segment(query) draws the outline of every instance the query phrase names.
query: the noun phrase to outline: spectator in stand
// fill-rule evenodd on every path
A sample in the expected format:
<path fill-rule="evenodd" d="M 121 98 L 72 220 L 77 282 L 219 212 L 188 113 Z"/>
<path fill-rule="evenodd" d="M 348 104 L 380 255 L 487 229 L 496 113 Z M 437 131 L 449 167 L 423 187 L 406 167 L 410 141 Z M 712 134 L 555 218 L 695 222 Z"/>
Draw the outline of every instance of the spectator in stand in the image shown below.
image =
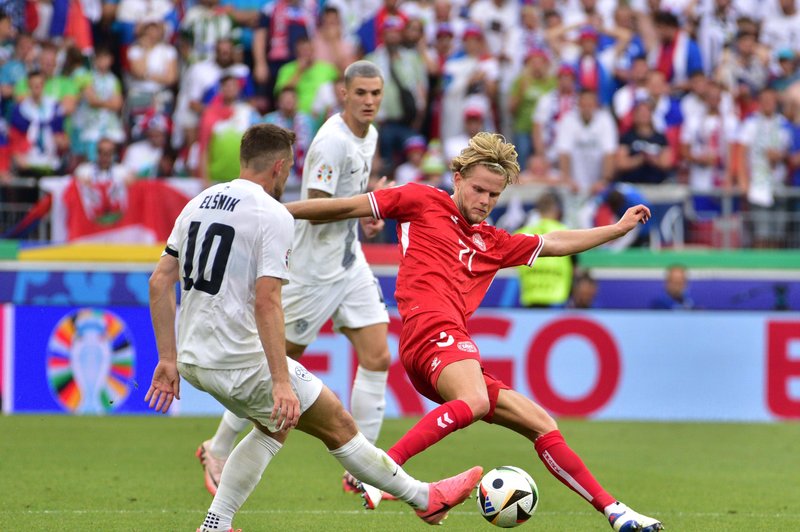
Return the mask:
<path fill-rule="evenodd" d="M 362 53 L 366 55 L 371 53 L 384 42 L 384 38 L 382 29 L 386 21 L 390 19 L 399 19 L 404 27 L 409 19 L 408 15 L 400 8 L 401 0 L 383 0 L 382 5 L 375 15 L 371 20 L 367 20 L 359 30 L 358 35 Z"/>
<path fill-rule="evenodd" d="M 798 11 L 796 0 L 778 0 L 779 6 L 779 10 L 773 15 L 768 17 L 764 20 L 761 32 L 761 42 L 772 50 L 778 50 L 786 48 L 796 50 L 800 50 L 800 11 Z"/>
<path fill-rule="evenodd" d="M 443 144 L 444 156 L 446 160 L 450 160 L 459 155 L 461 151 L 469 145 L 469 140 L 479 132 L 484 130 L 486 121 L 487 111 L 485 100 L 479 97 L 469 97 L 465 103 L 463 121 L 464 125 L 464 129 L 463 133 L 453 136 L 445 140 Z"/>
<path fill-rule="evenodd" d="M 420 135 L 415 135 L 407 139 L 404 144 L 405 162 L 397 167 L 394 177 L 394 181 L 396 185 L 403 185 L 410 182 L 418 182 L 422 181 L 423 176 L 421 167 L 423 159 L 427 149 L 427 143 L 424 137 Z"/>
<path fill-rule="evenodd" d="M 706 76 L 711 77 L 714 72 L 714 68 L 720 63 L 723 51 L 735 38 L 738 31 L 737 18 L 741 15 L 733 0 L 712 0 L 709 5 L 700 16 L 697 32 L 697 38 L 703 60 L 703 70 Z"/>
<path fill-rule="evenodd" d="M 679 147 L 680 128 L 683 122 L 683 116 L 681 112 L 680 99 L 674 94 L 670 92 L 670 88 L 663 73 L 659 70 L 651 70 L 648 74 L 647 89 L 651 99 L 656 103 L 653 112 L 653 121 L 656 131 L 664 134 L 673 149 L 673 153 L 678 153 Z"/>
<path fill-rule="evenodd" d="M 10 121 L 9 142 L 9 151 L 14 172 L 19 175 L 37 177 L 58 174 L 64 170 L 64 158 L 69 147 L 69 140 L 64 130 L 65 114 L 63 108 L 56 98 L 47 94 L 45 90 L 45 73 L 33 71 L 28 74 L 25 84 L 27 95 L 14 107 Z"/>
<path fill-rule="evenodd" d="M 334 64 L 319 60 L 315 56 L 315 49 L 311 41 L 306 37 L 299 37 L 295 42 L 295 60 L 283 65 L 278 71 L 275 86 L 276 95 L 285 88 L 291 88 L 296 91 L 298 111 L 305 114 L 311 114 L 315 98 L 320 88 L 323 84 L 335 81 L 339 76 L 339 72 Z"/>
<path fill-rule="evenodd" d="M 405 22 L 400 17 L 388 17 L 383 20 L 381 30 L 383 41 L 366 59 L 374 63 L 384 75 L 383 99 L 377 117 L 379 133 L 379 152 L 382 159 L 392 168 L 401 163 L 403 142 L 409 137 L 418 134 L 427 100 L 427 72 L 423 59 L 417 50 L 410 50 L 401 46 L 402 32 Z"/>
<path fill-rule="evenodd" d="M 429 107 L 429 120 L 425 130 L 429 138 L 441 138 L 441 129 L 444 88 L 446 80 L 444 74 L 445 62 L 454 52 L 454 28 L 449 24 L 443 23 L 436 30 L 433 45 L 428 51 L 426 55 L 427 60 L 429 93 L 428 97 Z"/>
<path fill-rule="evenodd" d="M 467 24 L 466 20 L 458 15 L 459 7 L 454 5 L 451 0 L 433 0 L 432 5 L 432 20 L 424 26 L 427 37 L 427 42 L 432 43 L 437 37 L 438 33 L 442 27 L 448 27 L 450 31 L 451 36 L 454 40 L 453 45 L 457 47 L 460 45 L 462 35 Z"/>
<path fill-rule="evenodd" d="M 633 126 L 633 111 L 636 103 L 650 98 L 650 94 L 647 87 L 647 82 L 649 69 L 647 65 L 646 57 L 641 56 L 632 60 L 629 71 L 627 75 L 628 82 L 616 91 L 613 97 L 613 111 L 618 123 L 620 135 L 625 133 Z"/>
<path fill-rule="evenodd" d="M 688 82 L 688 91 L 680 98 L 680 108 L 682 117 L 687 118 L 691 116 L 695 116 L 703 112 L 705 105 L 705 95 L 710 81 L 702 71 L 698 71 L 691 75 Z"/>
<path fill-rule="evenodd" d="M 441 121 L 441 133 L 444 143 L 449 138 L 463 133 L 464 129 L 463 119 L 465 102 L 468 96 L 485 99 L 485 107 L 490 110 L 497 93 L 499 74 L 499 64 L 497 59 L 487 53 L 483 32 L 479 26 L 471 24 L 466 27 L 463 36 L 463 52 L 454 54 L 446 60 L 443 73 L 445 81 L 443 98 L 442 115 L 445 119 Z M 489 114 L 487 118 L 488 124 L 495 124 L 493 115 Z"/>
<path fill-rule="evenodd" d="M 787 221 L 786 216 L 787 203 L 786 198 L 776 198 L 775 193 L 777 189 L 785 184 L 787 171 L 785 163 L 791 143 L 791 128 L 789 122 L 778 110 L 778 95 L 773 89 L 766 88 L 761 91 L 758 98 L 759 107 L 757 111 L 745 120 L 740 131 L 739 141 L 741 145 L 739 166 L 741 186 L 746 192 L 749 215 L 751 223 L 750 231 L 751 245 L 757 248 L 779 247 L 784 241 Z"/>
<path fill-rule="evenodd" d="M 571 296 L 566 307 L 572 309 L 590 309 L 595 308 L 595 301 L 598 290 L 597 283 L 591 275 L 589 271 L 585 271 L 576 270 L 573 282 Z"/>
<path fill-rule="evenodd" d="M 314 131 L 314 122 L 310 115 L 298 110 L 298 95 L 292 87 L 287 86 L 281 90 L 278 96 L 276 110 L 264 116 L 263 121 L 267 123 L 274 124 L 295 133 L 294 154 L 294 163 L 287 182 L 296 186 L 300 185 L 306 153 L 313 139 Z"/>
<path fill-rule="evenodd" d="M 518 185 L 535 184 L 539 184 L 554 187 L 562 186 L 560 175 L 553 169 L 544 155 L 534 154 L 527 159 L 525 170 L 520 173 L 518 180 Z"/>
<path fill-rule="evenodd" d="M 0 99 L 2 106 L 2 117 L 9 118 L 15 102 L 14 97 L 14 89 L 18 82 L 26 78 L 27 72 L 35 69 L 36 52 L 35 41 L 29 34 L 22 33 L 17 35 L 13 54 L 0 68 Z"/>
<path fill-rule="evenodd" d="M 568 186 L 572 191 L 587 195 L 593 195 L 607 187 L 614 177 L 614 156 L 618 146 L 618 140 L 616 124 L 608 111 L 598 107 L 597 94 L 592 91 L 581 91 L 578 101 L 577 108 L 567 114 L 557 127 L 556 149 L 559 155 L 559 168 L 564 185 Z"/>
<path fill-rule="evenodd" d="M 619 29 L 619 35 L 615 36 L 616 44 L 612 47 L 607 48 L 602 53 L 598 49 L 598 41 L 601 35 L 593 26 L 587 26 L 581 29 L 578 39 L 580 54 L 576 63 L 577 79 L 579 89 L 592 91 L 598 94 L 599 103 L 603 106 L 611 105 L 616 84 L 613 76 L 614 66 L 618 58 L 625 50 L 630 39 L 630 33 Z"/>
<path fill-rule="evenodd" d="M 234 37 L 237 32 L 232 17 L 226 12 L 231 10 L 219 5 L 219 0 L 198 0 L 195 4 L 188 8 L 181 21 L 180 26 L 181 35 L 187 40 L 191 47 L 189 62 L 193 63 L 213 58 L 216 50 L 216 43 L 221 39 L 229 39 Z"/>
<path fill-rule="evenodd" d="M 740 87 L 745 86 L 747 90 L 756 93 L 766 86 L 769 78 L 769 51 L 763 47 L 759 48 L 755 33 L 747 31 L 738 33 L 736 38 L 735 45 L 724 52 L 716 71 L 715 78 L 722 83 L 735 98 L 739 97 Z"/>
<path fill-rule="evenodd" d="M 242 98 L 248 99 L 253 97 L 255 92 L 253 85 L 249 67 L 241 63 L 236 63 L 234 44 L 230 39 L 221 39 L 217 41 L 215 57 L 190 66 L 183 76 L 174 116 L 176 130 L 173 134 L 172 144 L 176 146 L 193 144 L 197 140 L 199 120 L 201 115 L 219 91 L 221 77 L 225 74 L 234 76 L 239 80 Z"/>
<path fill-rule="evenodd" d="M 238 79 L 230 74 L 224 74 L 220 81 L 221 87 L 220 98 L 213 101 L 204 112 L 201 119 L 198 143 L 200 176 L 206 184 L 215 184 L 236 179 L 239 175 L 239 147 L 244 132 L 257 120 L 257 112 L 250 104 L 241 100 L 241 87 Z"/>
<path fill-rule="evenodd" d="M 614 23 L 613 30 L 601 35 L 601 50 L 611 46 L 618 46 L 620 38 L 626 39 L 627 43 L 624 48 L 617 52 L 617 57 L 613 71 L 618 83 L 630 83 L 631 66 L 636 59 L 646 57 L 647 53 L 641 33 L 643 15 L 637 12 L 627 3 L 619 3 L 614 12 Z"/>
<path fill-rule="evenodd" d="M 520 23 L 513 26 L 510 30 L 509 43 L 509 50 L 518 51 L 510 55 L 509 59 L 511 62 L 511 70 L 517 72 L 522 69 L 527 62 L 528 55 L 519 52 L 527 50 L 541 50 L 547 53 L 548 44 L 545 38 L 543 29 L 540 24 L 539 13 L 535 5 L 523 3 L 520 8 Z M 514 115 L 513 110 L 510 114 Z"/>
<path fill-rule="evenodd" d="M 125 152 L 121 163 L 138 179 L 154 179 L 159 176 L 159 166 L 163 153 L 167 146 L 170 124 L 167 116 L 159 113 L 150 113 L 141 119 L 141 128 L 144 134 L 144 138 L 129 145 Z"/>
<path fill-rule="evenodd" d="M 179 5 L 171 0 L 120 0 L 114 13 L 116 18 L 114 25 L 114 31 L 118 34 L 123 53 L 135 41 L 143 26 L 152 21 L 157 21 L 165 24 L 164 28 L 166 39 L 171 39 L 178 26 L 179 15 L 178 10 Z"/>
<path fill-rule="evenodd" d="M 562 257 L 542 257 L 537 260 L 536 268 L 524 267 L 518 267 L 519 289 L 519 301 L 522 306 L 530 308 L 556 308 L 563 307 L 569 298 L 573 275 L 573 257 L 564 256 Z M 555 192 L 550 191 L 542 194 L 536 201 L 536 212 L 525 226 L 519 229 L 517 233 L 533 235 L 542 235 L 552 231 L 560 231 L 569 229 L 562 221 L 563 213 L 560 200 Z"/>
<path fill-rule="evenodd" d="M 507 100 L 511 116 L 514 117 L 512 125 L 513 137 L 522 169 L 524 170 L 529 156 L 533 151 L 533 123 L 536 106 L 539 100 L 546 94 L 556 89 L 556 78 L 549 73 L 550 64 L 548 55 L 544 49 L 532 49 L 526 55 L 523 69 L 513 82 Z"/>
<path fill-rule="evenodd" d="M 356 55 L 356 45 L 351 35 L 344 34 L 339 10 L 335 7 L 327 5 L 323 9 L 316 32 L 313 39 L 314 55 L 318 60 L 334 65 L 339 72 L 343 72 L 348 65 L 355 61 Z"/>
<path fill-rule="evenodd" d="M 664 75 L 668 83 L 679 89 L 685 89 L 690 75 L 694 72 L 703 70 L 703 64 L 698 45 L 685 30 L 681 29 L 678 17 L 673 13 L 666 11 L 658 11 L 652 16 L 657 39 L 648 43 L 648 53 L 651 68 L 657 69 Z"/>
<path fill-rule="evenodd" d="M 707 213 L 716 214 L 720 213 L 720 201 L 712 193 L 730 187 L 732 183 L 733 157 L 733 150 L 737 140 L 739 122 L 734 114 L 721 112 L 723 88 L 719 83 L 711 82 L 706 91 L 703 109 L 696 114 L 688 115 L 681 131 L 681 143 L 682 159 L 689 165 L 688 183 L 693 199 L 695 212 L 701 216 Z"/>
<path fill-rule="evenodd" d="M 272 3 L 265 3 L 261 13 L 258 26 L 253 38 L 254 80 L 263 87 L 264 93 L 271 100 L 279 68 L 297 58 L 293 54 L 296 47 L 296 42 L 299 38 L 313 36 L 316 19 L 317 3 L 312 0 L 277 0 Z"/>
<path fill-rule="evenodd" d="M 101 139 L 108 139 L 119 145 L 125 140 L 125 135 L 120 114 L 124 103 L 120 80 L 110 71 L 114 61 L 114 56 L 110 49 L 103 47 L 98 47 L 95 52 L 94 65 L 89 78 L 89 82 L 83 89 L 81 102 L 76 113 L 76 119 L 80 124 L 79 138 L 89 160 L 94 161 L 97 153 L 98 144 Z"/>
<path fill-rule="evenodd" d="M 319 89 L 313 103 L 311 114 L 314 121 L 314 131 L 315 133 L 324 122 L 334 114 L 341 112 L 344 104 L 345 84 L 343 76 L 338 76 L 335 81 L 323 84 Z"/>
<path fill-rule="evenodd" d="M 516 50 L 510 49 L 512 30 L 519 25 L 520 15 L 520 2 L 513 0 L 478 0 L 469 4 L 469 13 L 468 18 L 470 22 L 480 27 L 485 37 L 488 53 L 498 58 L 501 63 L 508 63 L 510 59 L 507 54 Z"/>
<path fill-rule="evenodd" d="M 780 93 L 786 91 L 800 80 L 800 70 L 798 72 L 797 55 L 793 49 L 780 49 L 775 55 L 778 64 L 774 76 L 769 83 L 769 87 L 774 89 Z"/>
<path fill-rule="evenodd" d="M 654 129 L 652 118 L 653 103 L 649 100 L 642 100 L 635 105 L 633 115 L 633 127 L 621 137 L 619 146 L 616 153 L 616 181 L 643 184 L 658 184 L 664 182 L 669 176 L 673 168 L 674 156 L 665 136 Z"/>
<path fill-rule="evenodd" d="M 43 44 L 39 53 L 38 62 L 39 72 L 44 78 L 44 95 L 57 100 L 64 115 L 69 116 L 75 111 L 78 102 L 79 92 L 75 84 L 69 77 L 62 75 L 57 72 L 58 60 L 57 62 L 58 49 L 55 45 L 48 42 Z M 28 76 L 18 79 L 14 89 L 15 100 L 20 101 L 28 96 L 31 92 L 28 83 Z"/>
<path fill-rule="evenodd" d="M 17 31 L 13 24 L 11 19 L 5 11 L 0 8 L 0 66 L 6 63 L 14 54 L 14 43 L 17 33 Z"/>
<path fill-rule="evenodd" d="M 154 108 L 157 112 L 172 113 L 172 89 L 178 81 L 179 70 L 177 50 L 173 46 L 165 41 L 165 26 L 163 22 L 153 19 L 149 19 L 141 24 L 137 40 L 127 51 L 127 58 L 129 69 L 126 79 L 128 105 L 136 112 Z"/>
<path fill-rule="evenodd" d="M 555 167 L 558 163 L 558 152 L 556 148 L 556 131 L 561 120 L 571 111 L 575 108 L 577 100 L 576 80 L 576 73 L 573 66 L 563 63 L 559 68 L 557 74 L 557 85 L 556 89 L 542 96 L 537 103 L 533 118 L 532 133 L 533 137 L 534 153 L 546 156 L 549 163 Z"/>
<path fill-rule="evenodd" d="M 694 302 L 688 292 L 688 271 L 686 267 L 682 265 L 672 265 L 667 268 L 665 277 L 664 290 L 663 294 L 658 297 L 651 302 L 651 308 L 658 310 L 691 310 L 695 308 Z"/>
<path fill-rule="evenodd" d="M 119 215 L 126 205 L 127 197 L 127 186 L 135 179 L 128 169 L 116 161 L 117 153 L 117 145 L 112 139 L 102 138 L 96 144 L 96 162 L 83 162 L 72 172 L 80 188 L 82 202 L 87 215 L 91 219 L 103 218 L 113 215 Z"/>
<path fill-rule="evenodd" d="M 441 147 L 435 139 L 429 145 L 428 149 L 422 160 L 420 168 L 422 177 L 420 183 L 450 191 L 452 190 L 452 177 L 448 171 L 447 165 L 442 154 Z"/>

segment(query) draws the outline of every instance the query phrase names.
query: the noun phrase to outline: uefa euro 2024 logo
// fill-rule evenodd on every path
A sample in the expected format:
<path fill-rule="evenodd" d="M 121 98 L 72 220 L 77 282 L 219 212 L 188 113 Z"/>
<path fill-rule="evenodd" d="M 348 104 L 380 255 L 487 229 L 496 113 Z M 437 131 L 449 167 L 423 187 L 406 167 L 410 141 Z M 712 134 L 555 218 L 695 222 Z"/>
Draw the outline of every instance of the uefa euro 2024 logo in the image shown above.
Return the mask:
<path fill-rule="evenodd" d="M 99 309 L 78 309 L 64 316 L 58 323 L 51 334 L 47 352 L 47 376 L 51 392 L 58 403 L 67 411 L 78 414 L 105 414 L 117 409 L 128 397 L 135 373 L 135 351 L 130 331 L 124 322 L 114 313 Z"/>

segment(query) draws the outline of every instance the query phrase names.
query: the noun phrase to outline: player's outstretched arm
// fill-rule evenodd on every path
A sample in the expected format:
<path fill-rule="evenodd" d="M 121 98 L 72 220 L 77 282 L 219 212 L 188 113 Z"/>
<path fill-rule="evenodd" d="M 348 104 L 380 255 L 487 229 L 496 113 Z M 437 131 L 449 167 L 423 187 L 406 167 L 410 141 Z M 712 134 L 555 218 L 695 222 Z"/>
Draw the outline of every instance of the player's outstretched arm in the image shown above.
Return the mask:
<path fill-rule="evenodd" d="M 300 219 L 316 221 L 334 221 L 372 216 L 372 211 L 367 193 L 354 196 L 346 198 L 312 199 L 287 203 L 286 207 L 295 219 Z"/>
<path fill-rule="evenodd" d="M 628 209 L 620 220 L 614 224 L 582 230 L 570 230 L 556 231 L 545 234 L 542 250 L 538 256 L 564 256 L 576 254 L 596 247 L 621 237 L 628 233 L 640 223 L 646 223 L 650 217 L 650 209 L 644 205 L 640 204 Z"/>
<path fill-rule="evenodd" d="M 179 261 L 171 255 L 163 255 L 159 261 L 149 281 L 149 296 L 151 317 L 159 355 L 159 361 L 154 372 L 151 385 L 145 397 L 151 408 L 164 413 L 168 410 L 174 398 L 179 399 L 180 378 L 177 369 L 177 353 L 175 333 L 176 300 L 175 289 L 175 284 L 179 279 Z"/>

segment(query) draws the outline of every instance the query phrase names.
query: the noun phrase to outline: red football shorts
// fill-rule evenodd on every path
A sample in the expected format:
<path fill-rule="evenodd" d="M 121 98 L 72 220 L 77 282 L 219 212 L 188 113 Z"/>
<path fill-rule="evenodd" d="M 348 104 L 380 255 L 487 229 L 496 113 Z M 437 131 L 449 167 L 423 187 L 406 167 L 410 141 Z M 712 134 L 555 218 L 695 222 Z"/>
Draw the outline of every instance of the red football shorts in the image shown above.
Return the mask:
<path fill-rule="evenodd" d="M 426 315 L 405 323 L 400 348 L 400 358 L 412 384 L 419 393 L 438 404 L 446 402 L 437 392 L 437 383 L 443 369 L 453 362 L 474 359 L 480 363 L 480 354 L 476 345 L 466 331 L 459 325 L 426 319 Z M 490 411 L 485 419 L 490 422 L 500 389 L 511 389 L 508 385 L 485 371 L 481 366 L 490 401 Z"/>

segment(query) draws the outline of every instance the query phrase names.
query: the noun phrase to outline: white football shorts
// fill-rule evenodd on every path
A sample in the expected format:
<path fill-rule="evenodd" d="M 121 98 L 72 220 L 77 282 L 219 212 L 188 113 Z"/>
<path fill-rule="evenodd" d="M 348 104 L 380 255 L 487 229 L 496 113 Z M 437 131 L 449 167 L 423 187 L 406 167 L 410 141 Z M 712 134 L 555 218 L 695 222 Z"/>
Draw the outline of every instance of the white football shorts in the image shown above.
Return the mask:
<path fill-rule="evenodd" d="M 226 408 L 240 418 L 253 418 L 273 433 L 281 429 L 270 418 L 274 404 L 272 393 L 272 379 L 266 359 L 264 361 L 255 366 L 235 369 L 217 369 L 203 368 L 190 364 L 178 363 L 179 373 L 193 386 L 210 394 Z M 299 362 L 287 357 L 291 385 L 300 403 L 301 414 L 311 407 L 320 395 L 323 385 L 322 381 L 303 367 Z"/>
<path fill-rule="evenodd" d="M 285 320 L 285 332 L 287 340 L 298 345 L 306 346 L 312 343 L 327 320 L 332 318 L 335 331 L 339 331 L 342 327 L 356 329 L 390 321 L 379 283 L 367 264 L 354 266 L 344 279 L 322 285 L 305 285 L 292 282 L 283 287 L 282 298 Z"/>

